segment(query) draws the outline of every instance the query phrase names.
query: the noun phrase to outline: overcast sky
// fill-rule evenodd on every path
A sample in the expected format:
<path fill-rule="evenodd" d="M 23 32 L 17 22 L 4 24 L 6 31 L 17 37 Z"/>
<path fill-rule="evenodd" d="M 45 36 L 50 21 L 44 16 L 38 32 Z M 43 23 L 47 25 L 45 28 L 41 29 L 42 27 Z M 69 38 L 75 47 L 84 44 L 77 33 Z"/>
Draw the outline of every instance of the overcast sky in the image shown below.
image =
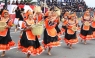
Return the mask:
<path fill-rule="evenodd" d="M 89 7 L 95 7 L 95 0 L 84 0 Z"/>

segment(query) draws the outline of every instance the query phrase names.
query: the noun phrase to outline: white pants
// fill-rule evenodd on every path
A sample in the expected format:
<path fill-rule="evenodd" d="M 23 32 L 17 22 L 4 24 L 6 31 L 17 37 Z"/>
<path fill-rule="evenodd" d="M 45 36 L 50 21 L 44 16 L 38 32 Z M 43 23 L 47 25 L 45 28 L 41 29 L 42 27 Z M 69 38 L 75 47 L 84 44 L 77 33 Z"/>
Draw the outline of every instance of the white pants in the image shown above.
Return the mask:
<path fill-rule="evenodd" d="M 24 21 L 18 21 L 19 27 L 17 27 L 21 30 L 23 30 L 22 27 L 22 22 Z"/>
<path fill-rule="evenodd" d="M 14 19 L 14 24 L 17 25 L 19 24 L 19 19 L 17 18 Z"/>

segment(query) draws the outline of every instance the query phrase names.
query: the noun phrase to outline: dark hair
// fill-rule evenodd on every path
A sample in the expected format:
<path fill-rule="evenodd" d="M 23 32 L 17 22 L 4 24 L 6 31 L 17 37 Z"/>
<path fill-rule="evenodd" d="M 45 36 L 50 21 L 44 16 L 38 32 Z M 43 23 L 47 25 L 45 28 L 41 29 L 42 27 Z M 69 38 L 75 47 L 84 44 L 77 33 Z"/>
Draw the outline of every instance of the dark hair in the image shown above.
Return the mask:
<path fill-rule="evenodd" d="M 24 11 L 24 8 L 21 8 L 21 11 Z"/>
<path fill-rule="evenodd" d="M 51 9 L 50 7 L 50 11 L 53 11 L 54 10 L 53 6 Z"/>
<path fill-rule="evenodd" d="M 19 10 L 19 7 L 17 7 L 17 10 Z"/>

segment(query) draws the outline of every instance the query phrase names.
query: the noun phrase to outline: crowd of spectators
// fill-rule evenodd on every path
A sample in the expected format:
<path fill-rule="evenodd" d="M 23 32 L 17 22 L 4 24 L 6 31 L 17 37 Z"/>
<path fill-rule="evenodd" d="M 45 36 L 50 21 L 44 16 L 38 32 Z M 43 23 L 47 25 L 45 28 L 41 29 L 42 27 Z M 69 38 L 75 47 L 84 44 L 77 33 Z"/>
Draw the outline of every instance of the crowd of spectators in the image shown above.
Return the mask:
<path fill-rule="evenodd" d="M 70 10 L 71 11 L 79 12 L 83 12 L 87 9 L 87 5 L 86 5 L 85 1 L 81 0 L 83 1 L 77 2 L 58 2 L 57 0 L 53 0 L 52 3 L 50 0 L 46 0 L 46 4 L 47 4 L 49 8 L 53 6 L 57 6 L 59 8 L 64 10 L 61 11 L 65 11 L 63 12 L 68 11 Z M 11 5 L 12 4 L 13 5 L 20 5 L 18 4 L 23 5 L 33 5 L 29 2 L 31 1 L 24 1 L 20 0 L 22 1 L 15 0 L 17 1 L 12 1 Z M 45 2 L 43 1 L 45 0 L 38 0 L 38 3 L 36 4 L 40 5 Z M 10 3 L 10 2 L 9 0 L 8 3 L 9 5 Z"/>
<path fill-rule="evenodd" d="M 69 10 L 77 12 L 82 12 L 86 10 L 88 8 L 85 2 L 86 1 L 74 2 L 60 2 L 60 3 L 55 0 L 56 1 L 52 1 L 54 2 L 47 1 L 47 4 L 50 8 L 53 4 L 54 5 L 62 9 L 65 9 L 63 11 Z"/>

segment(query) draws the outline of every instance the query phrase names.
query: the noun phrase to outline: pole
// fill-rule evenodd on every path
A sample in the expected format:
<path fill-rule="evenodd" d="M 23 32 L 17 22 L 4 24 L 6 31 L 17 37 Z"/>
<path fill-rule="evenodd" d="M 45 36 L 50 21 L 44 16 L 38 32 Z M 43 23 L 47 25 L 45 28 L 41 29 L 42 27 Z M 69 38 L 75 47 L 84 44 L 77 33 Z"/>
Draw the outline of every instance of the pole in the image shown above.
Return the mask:
<path fill-rule="evenodd" d="M 7 0 L 5 0 L 5 7 L 7 10 Z"/>
<path fill-rule="evenodd" d="M 46 0 L 44 0 L 44 14 L 45 12 L 45 8 Z"/>

